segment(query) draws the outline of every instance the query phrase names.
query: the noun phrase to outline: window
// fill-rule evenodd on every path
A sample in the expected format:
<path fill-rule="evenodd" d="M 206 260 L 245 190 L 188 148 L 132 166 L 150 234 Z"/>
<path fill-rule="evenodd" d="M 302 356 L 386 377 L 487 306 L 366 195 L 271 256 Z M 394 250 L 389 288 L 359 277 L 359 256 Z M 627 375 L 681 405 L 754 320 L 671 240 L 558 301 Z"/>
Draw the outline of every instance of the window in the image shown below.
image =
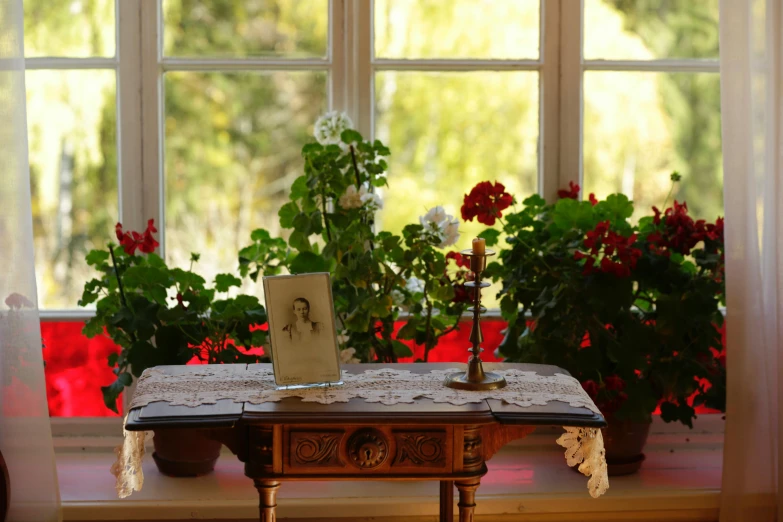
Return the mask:
<path fill-rule="evenodd" d="M 63 415 L 96 415 L 96 408 L 69 408 L 67 402 L 93 388 L 99 405 L 100 391 L 81 374 L 112 376 L 104 361 L 109 346 L 74 341 L 80 320 L 90 313 L 75 306 L 89 273 L 83 262 L 84 253 L 109 239 L 116 220 L 139 230 L 149 217 L 161 224 L 161 251 L 170 263 L 186 264 L 191 251 L 201 252 L 200 269 L 208 277 L 234 268 L 235 252 L 258 226 L 278 234 L 277 212 L 301 167 L 300 147 L 311 138 L 313 120 L 326 109 L 347 110 L 359 130 L 387 142 L 392 152 L 381 227 L 396 231 L 438 203 L 458 215 L 463 194 L 481 179 L 501 180 L 519 199 L 536 192 L 550 198 L 570 181 L 579 181 L 585 195 L 623 191 L 642 208 L 665 203 L 670 186 L 669 173 L 678 169 L 684 179 L 670 199 L 685 199 L 696 216 L 714 219 L 722 210 L 717 1 L 669 2 L 662 0 L 121 0 L 66 0 L 53 7 L 41 0 L 25 2 L 28 67 L 28 107 L 39 296 L 51 355 L 47 355 L 50 389 Z M 462 225 L 462 248 L 481 225 Z"/>

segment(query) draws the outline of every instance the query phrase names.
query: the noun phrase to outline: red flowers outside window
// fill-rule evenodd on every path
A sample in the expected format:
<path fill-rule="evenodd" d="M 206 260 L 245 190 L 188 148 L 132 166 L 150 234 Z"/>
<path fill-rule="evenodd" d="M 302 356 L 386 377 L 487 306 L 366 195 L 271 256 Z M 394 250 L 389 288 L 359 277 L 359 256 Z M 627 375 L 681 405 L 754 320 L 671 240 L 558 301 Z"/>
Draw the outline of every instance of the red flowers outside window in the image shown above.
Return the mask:
<path fill-rule="evenodd" d="M 467 221 L 471 221 L 475 218 L 481 223 L 490 226 L 494 225 L 497 218 L 502 217 L 502 211 L 508 208 L 514 201 L 512 196 L 506 192 L 503 184 L 496 182 L 494 184 L 488 181 L 478 183 L 469 194 L 465 195 L 461 211 L 463 220 Z"/>
<path fill-rule="evenodd" d="M 157 228 L 154 225 L 154 219 L 148 220 L 147 229 L 142 233 L 134 231 L 123 232 L 122 223 L 117 223 L 115 227 L 115 233 L 120 244 L 128 255 L 135 255 L 137 249 L 144 253 L 150 253 L 154 252 L 155 248 L 159 246 L 159 242 L 151 235 L 157 232 Z"/>

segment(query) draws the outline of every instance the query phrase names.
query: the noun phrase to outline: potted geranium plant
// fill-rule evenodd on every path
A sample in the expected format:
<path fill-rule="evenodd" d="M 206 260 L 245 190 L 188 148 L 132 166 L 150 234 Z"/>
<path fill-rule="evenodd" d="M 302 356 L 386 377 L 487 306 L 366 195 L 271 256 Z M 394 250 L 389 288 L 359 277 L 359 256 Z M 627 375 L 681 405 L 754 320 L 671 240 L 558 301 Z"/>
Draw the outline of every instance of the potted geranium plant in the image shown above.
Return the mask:
<path fill-rule="evenodd" d="M 102 389 L 105 405 L 116 412 L 116 403 L 121 392 L 146 369 L 154 366 L 187 364 L 191 360 L 204 363 L 252 363 L 261 361 L 261 355 L 249 351 L 264 344 L 267 333 L 257 327 L 266 321 L 266 312 L 257 297 L 243 294 L 230 296 L 229 289 L 240 286 L 241 280 L 232 274 L 219 274 L 211 285 L 191 269 L 200 257 L 192 253 L 191 265 L 187 270 L 168 267 L 162 258 L 154 252 L 158 244 L 153 234 L 157 231 L 151 219 L 144 232 L 124 231 L 121 223 L 116 225 L 116 234 L 119 245 L 110 244 L 103 250 L 92 250 L 86 257 L 87 263 L 98 271 L 100 275 L 86 283 L 79 305 L 85 306 L 95 302 L 96 314 L 87 321 L 83 331 L 89 338 L 106 333 L 120 348 L 120 353 L 110 355 L 108 362 L 117 377 L 114 383 Z M 211 471 L 219 455 L 221 445 L 191 430 L 156 430 L 154 439 L 156 464 L 165 473 L 178 476 L 193 476 Z"/>
<path fill-rule="evenodd" d="M 459 221 L 439 207 L 432 208 L 415 223 L 404 226 L 401 236 L 374 229 L 375 213 L 383 207 L 383 201 L 376 191 L 387 184 L 385 157 L 391 153 L 380 141 L 365 141 L 345 114 L 330 111 L 315 123 L 315 142 L 305 145 L 301 151 L 305 162 L 304 174 L 293 182 L 289 200 L 279 211 L 280 225 L 291 232 L 288 241 L 273 237 L 265 230 L 255 230 L 251 236 L 252 243 L 239 252 L 240 272 L 253 279 L 285 270 L 296 273 L 325 271 L 331 273 L 336 317 L 341 333 L 339 337 L 343 361 L 394 362 L 413 353 L 404 341 L 412 341 L 424 347 L 422 359 L 426 360 L 440 338 L 456 328 L 469 298 L 463 287 L 466 275 L 464 261 L 458 253 L 441 251 L 458 241 Z M 406 323 L 395 333 L 395 322 L 403 317 Z"/>
<path fill-rule="evenodd" d="M 651 214 L 632 223 L 633 205 L 623 194 L 613 194 L 599 202 L 592 193 L 586 201 L 578 200 L 578 184 L 559 192 L 559 200 L 550 204 L 536 194 L 524 200 L 520 208 L 510 208 L 514 201 L 501 184 L 484 182 L 465 195 L 462 218 L 500 226 L 481 233 L 489 245 L 500 244 L 499 260 L 488 267 L 487 275 L 503 283 L 499 295 L 502 315 L 508 322 L 508 332 L 499 350 L 508 361 L 554 364 L 565 368 L 576 377 L 610 421 L 605 437 L 610 472 L 634 472 L 643 461 L 642 447 L 646 439 L 653 413 L 659 405 L 663 421 L 679 421 L 691 427 L 696 405 L 725 410 L 725 372 L 720 331 L 724 293 L 723 219 L 710 223 L 689 217 L 686 203 L 677 202 L 661 211 L 653 206 Z M 680 180 L 675 172 L 672 183 Z"/>
<path fill-rule="evenodd" d="M 291 232 L 287 241 L 260 229 L 251 232 L 251 244 L 238 252 L 239 273 L 254 280 L 263 275 L 330 271 L 332 278 L 335 310 L 340 329 L 339 339 L 343 362 L 394 362 L 413 353 L 404 340 L 424 346 L 423 361 L 444 335 L 456 329 L 469 297 L 463 285 L 468 275 L 464 261 L 458 253 L 441 251 L 457 242 L 459 221 L 437 206 L 403 229 L 402 237 L 373 228 L 374 216 L 384 203 L 375 190 L 386 184 L 385 171 L 389 150 L 379 141 L 367 142 L 352 127 L 346 115 L 332 112 L 321 117 L 315 124 L 315 142 L 304 146 L 302 152 L 305 162 L 304 174 L 291 185 L 290 201 L 279 210 L 280 224 Z M 118 379 L 110 386 L 102 388 L 106 405 L 116 411 L 117 396 L 147 368 L 158 365 L 183 364 L 195 358 L 205 363 L 258 362 L 262 356 L 247 350 L 264 345 L 267 333 L 259 328 L 266 320 L 266 312 L 255 296 L 228 296 L 228 289 L 241 286 L 241 279 L 231 274 L 219 274 L 211 287 L 191 268 L 200 256 L 193 254 L 190 269 L 169 268 L 156 253 L 155 226 L 151 220 L 145 232 L 124 231 L 120 223 L 115 229 L 120 248 L 110 244 L 106 250 L 92 250 L 86 259 L 102 276 L 86 283 L 80 305 L 96 304 L 96 314 L 83 329 L 89 338 L 106 332 L 122 349 L 108 360 Z M 161 467 L 159 437 L 156 432 L 156 459 Z M 397 331 L 395 321 L 407 313 L 404 326 Z M 181 440 L 173 449 L 186 447 Z M 205 439 L 198 444 L 210 446 Z"/>

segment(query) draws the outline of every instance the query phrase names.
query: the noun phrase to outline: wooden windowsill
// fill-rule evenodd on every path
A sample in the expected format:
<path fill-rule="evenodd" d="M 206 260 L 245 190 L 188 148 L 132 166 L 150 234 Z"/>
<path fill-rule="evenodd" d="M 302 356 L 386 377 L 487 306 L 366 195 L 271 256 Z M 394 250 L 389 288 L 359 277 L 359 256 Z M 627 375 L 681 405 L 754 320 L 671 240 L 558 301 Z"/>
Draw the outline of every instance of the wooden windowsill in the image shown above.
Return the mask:
<path fill-rule="evenodd" d="M 545 430 L 501 450 L 489 463 L 489 472 L 478 491 L 476 518 L 487 520 L 561 521 L 651 520 L 706 521 L 717 520 L 722 464 L 722 433 L 673 431 L 651 435 L 646 451 L 647 457 L 640 474 L 610 479 L 610 491 L 600 499 L 590 499 L 586 487 L 586 478 L 566 467 L 562 451 L 553 441 L 557 432 Z M 117 499 L 109 469 L 114 455 L 104 450 L 76 449 L 58 449 L 57 462 L 64 521 L 190 520 L 194 519 L 231 520 L 257 520 L 257 496 L 250 480 L 244 476 L 242 464 L 231 454 L 222 455 L 213 474 L 195 479 L 171 479 L 158 473 L 149 455 L 144 458 L 145 481 L 143 490 L 124 500 Z M 284 482 L 279 495 L 278 519 L 363 519 L 434 520 L 438 511 L 438 483 L 414 482 Z"/>

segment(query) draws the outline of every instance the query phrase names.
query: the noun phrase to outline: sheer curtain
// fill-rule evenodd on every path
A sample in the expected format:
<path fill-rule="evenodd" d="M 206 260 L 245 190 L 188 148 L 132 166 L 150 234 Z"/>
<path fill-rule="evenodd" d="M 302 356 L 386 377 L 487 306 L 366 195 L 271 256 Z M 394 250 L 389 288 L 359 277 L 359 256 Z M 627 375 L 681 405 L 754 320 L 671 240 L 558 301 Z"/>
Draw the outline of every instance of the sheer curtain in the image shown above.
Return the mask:
<path fill-rule="evenodd" d="M 724 158 L 727 307 L 727 350 L 728 392 L 720 522 L 772 521 L 783 517 L 781 490 L 781 415 L 778 409 L 783 406 L 780 373 L 783 363 L 783 86 L 781 82 L 782 54 L 783 0 L 720 0 L 721 102 Z"/>
<path fill-rule="evenodd" d="M 27 146 L 23 46 L 23 21 L 22 0 L 0 0 L 0 448 L 9 470 L 11 485 L 11 497 L 8 521 L 46 522 L 59 520 L 59 497 L 45 390 L 39 318 L 36 302 L 36 284 L 33 259 L 31 203 Z"/>

